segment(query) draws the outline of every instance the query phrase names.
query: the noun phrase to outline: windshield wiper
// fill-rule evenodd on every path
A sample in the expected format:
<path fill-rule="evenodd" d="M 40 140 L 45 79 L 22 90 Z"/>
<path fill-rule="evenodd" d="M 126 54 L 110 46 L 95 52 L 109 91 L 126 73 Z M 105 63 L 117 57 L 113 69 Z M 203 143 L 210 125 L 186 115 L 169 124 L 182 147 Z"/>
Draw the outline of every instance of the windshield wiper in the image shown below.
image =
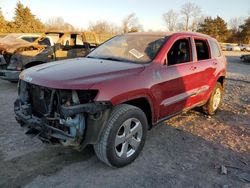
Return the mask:
<path fill-rule="evenodd" d="M 91 56 L 85 56 L 88 58 L 101 59 L 106 60 L 119 61 L 126 61 L 128 60 L 124 60 L 120 58 L 110 57 L 105 57 Z"/>
<path fill-rule="evenodd" d="M 135 63 L 137 62 L 130 61 L 127 59 L 123 58 L 109 57 L 105 57 L 91 56 L 86 56 L 86 58 L 100 59 L 104 60 L 108 60 L 122 62 L 131 63 Z"/>
<path fill-rule="evenodd" d="M 90 56 L 86 56 L 86 58 L 94 58 L 94 59 L 98 57 Z"/>
<path fill-rule="evenodd" d="M 108 60 L 117 61 L 125 61 L 119 58 L 109 57 L 108 57 L 98 57 L 98 59 Z"/>

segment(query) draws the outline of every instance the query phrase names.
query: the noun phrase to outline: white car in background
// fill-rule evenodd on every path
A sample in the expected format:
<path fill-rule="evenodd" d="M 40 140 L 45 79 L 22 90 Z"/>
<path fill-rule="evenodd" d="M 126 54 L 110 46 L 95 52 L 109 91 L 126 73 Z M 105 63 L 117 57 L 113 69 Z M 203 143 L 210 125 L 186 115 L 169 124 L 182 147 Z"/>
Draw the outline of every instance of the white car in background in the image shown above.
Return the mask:
<path fill-rule="evenodd" d="M 241 51 L 241 48 L 238 46 L 233 45 L 229 45 L 227 48 L 228 51 Z"/>
<path fill-rule="evenodd" d="M 250 45 L 242 44 L 240 45 L 241 51 L 248 51 L 249 53 L 250 49 Z"/>
<path fill-rule="evenodd" d="M 245 51 L 250 52 L 250 46 L 247 46 L 245 49 Z"/>

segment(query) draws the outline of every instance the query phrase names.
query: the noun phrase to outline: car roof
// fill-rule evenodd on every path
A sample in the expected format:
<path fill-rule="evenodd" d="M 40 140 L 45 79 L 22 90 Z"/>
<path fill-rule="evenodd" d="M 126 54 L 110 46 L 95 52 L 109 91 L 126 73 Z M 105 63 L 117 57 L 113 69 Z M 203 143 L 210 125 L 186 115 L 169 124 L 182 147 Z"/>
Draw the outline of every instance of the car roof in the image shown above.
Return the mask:
<path fill-rule="evenodd" d="M 82 34 L 79 32 L 72 32 L 74 31 L 70 32 L 66 31 L 68 32 L 58 31 L 48 31 L 44 33 L 47 34 Z"/>
<path fill-rule="evenodd" d="M 140 32 L 128 33 L 125 35 L 140 35 L 140 36 L 144 35 L 147 36 L 145 35 L 150 36 L 163 36 L 161 37 L 168 36 L 175 36 L 188 35 L 200 37 L 210 38 L 213 39 L 211 36 L 196 32 L 186 32 L 182 31 L 184 32 Z"/>

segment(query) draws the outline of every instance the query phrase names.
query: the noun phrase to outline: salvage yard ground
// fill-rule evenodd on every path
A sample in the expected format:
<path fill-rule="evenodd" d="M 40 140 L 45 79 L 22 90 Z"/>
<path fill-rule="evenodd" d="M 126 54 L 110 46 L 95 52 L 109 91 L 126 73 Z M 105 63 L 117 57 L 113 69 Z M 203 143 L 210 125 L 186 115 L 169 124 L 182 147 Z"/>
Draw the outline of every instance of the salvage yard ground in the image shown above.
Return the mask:
<path fill-rule="evenodd" d="M 13 103 L 17 95 L 17 85 L 0 79 L 0 187 L 115 187 L 203 187 L 221 187 L 225 186 L 238 187 L 250 187 L 250 77 L 250 64 L 240 62 L 239 59 L 240 52 L 225 52 L 228 59 L 228 76 L 225 97 L 223 106 L 214 117 L 205 116 L 199 109 L 195 109 L 171 119 L 149 131 L 147 140 L 142 153 L 135 162 L 130 165 L 120 169 L 115 169 L 108 167 L 97 159 L 95 155 L 92 147 L 87 147 L 84 151 L 80 152 L 58 146 L 43 145 L 38 139 L 30 138 L 24 134 L 24 130 L 18 126 L 14 118 Z"/>

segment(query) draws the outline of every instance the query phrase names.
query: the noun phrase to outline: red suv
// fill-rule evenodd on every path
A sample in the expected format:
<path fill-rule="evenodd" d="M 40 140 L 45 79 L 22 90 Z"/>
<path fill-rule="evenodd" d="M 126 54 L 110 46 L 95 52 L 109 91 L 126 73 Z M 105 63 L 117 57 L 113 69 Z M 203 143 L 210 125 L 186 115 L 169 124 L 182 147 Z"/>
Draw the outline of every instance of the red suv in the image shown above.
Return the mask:
<path fill-rule="evenodd" d="M 17 122 L 28 128 L 27 134 L 37 134 L 41 140 L 51 143 L 59 143 L 65 146 L 71 146 L 78 150 L 82 150 L 87 145 L 93 145 L 98 158 L 110 166 L 121 167 L 130 163 L 136 158 L 142 149 L 146 138 L 147 130 L 153 126 L 181 112 L 201 105 L 207 114 L 213 115 L 221 104 L 223 94 L 226 71 L 226 60 L 222 53 L 216 40 L 206 35 L 195 33 L 136 33 L 121 35 L 115 37 L 101 45 L 84 58 L 70 59 L 36 66 L 21 72 L 19 86 L 19 96 L 14 105 Z"/>

